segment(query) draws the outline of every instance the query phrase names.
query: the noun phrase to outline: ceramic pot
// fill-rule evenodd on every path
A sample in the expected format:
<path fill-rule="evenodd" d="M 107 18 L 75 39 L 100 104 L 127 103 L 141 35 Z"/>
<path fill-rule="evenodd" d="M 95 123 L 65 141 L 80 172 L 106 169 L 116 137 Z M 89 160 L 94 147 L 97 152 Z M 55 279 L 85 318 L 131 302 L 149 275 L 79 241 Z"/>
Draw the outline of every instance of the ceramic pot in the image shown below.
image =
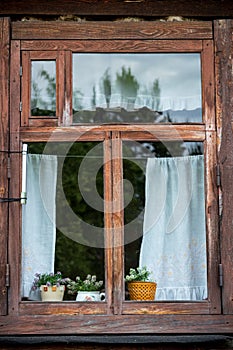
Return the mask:
<path fill-rule="evenodd" d="M 76 300 L 77 301 L 105 301 L 105 293 L 101 293 L 98 291 L 80 291 L 77 293 Z"/>
<path fill-rule="evenodd" d="M 50 286 L 42 285 L 41 287 L 40 285 L 41 297 L 42 301 L 62 301 L 63 299 L 65 288 L 65 286 L 64 285 L 58 286 Z"/>

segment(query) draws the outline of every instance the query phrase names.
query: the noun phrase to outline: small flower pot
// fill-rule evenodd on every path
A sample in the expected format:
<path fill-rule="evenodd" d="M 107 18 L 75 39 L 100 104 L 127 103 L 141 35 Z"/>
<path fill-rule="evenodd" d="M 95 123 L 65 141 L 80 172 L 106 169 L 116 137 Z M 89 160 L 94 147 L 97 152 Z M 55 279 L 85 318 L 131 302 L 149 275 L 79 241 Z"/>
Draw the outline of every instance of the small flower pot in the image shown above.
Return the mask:
<path fill-rule="evenodd" d="M 154 300 L 155 298 L 156 289 L 157 285 L 155 282 L 150 282 L 136 281 L 134 282 L 128 282 L 128 287 L 130 298 L 130 300 L 136 300 L 143 301 Z"/>
<path fill-rule="evenodd" d="M 40 288 L 41 293 L 41 297 L 42 301 L 62 301 L 64 296 L 65 287 L 64 285 L 58 286 L 52 286 L 42 285 Z"/>

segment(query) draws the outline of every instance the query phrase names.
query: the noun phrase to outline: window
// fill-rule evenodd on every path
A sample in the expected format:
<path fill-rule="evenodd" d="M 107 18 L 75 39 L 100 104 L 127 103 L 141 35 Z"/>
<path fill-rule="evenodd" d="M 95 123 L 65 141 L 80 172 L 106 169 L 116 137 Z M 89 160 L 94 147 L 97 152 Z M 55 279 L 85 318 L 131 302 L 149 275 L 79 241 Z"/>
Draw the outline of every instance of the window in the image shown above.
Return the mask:
<path fill-rule="evenodd" d="M 217 241 L 217 207 L 210 207 L 217 191 L 213 175 L 216 159 L 216 134 L 214 106 L 213 50 L 212 41 L 208 39 L 175 40 L 127 39 L 127 32 L 124 39 L 114 41 L 101 38 L 74 40 L 61 40 L 58 47 L 49 41 L 43 50 L 40 41 L 22 41 L 21 51 L 23 75 L 21 80 L 22 102 L 21 125 L 19 134 L 21 145 L 26 142 L 29 148 L 28 157 L 37 159 L 52 157 L 56 158 L 56 167 L 49 177 L 54 186 L 52 201 L 56 219 L 51 221 L 56 224 L 51 229 L 54 235 L 49 252 L 49 266 L 73 278 L 78 275 L 95 274 L 104 281 L 105 300 L 91 303 L 77 301 L 66 294 L 64 301 L 56 304 L 36 301 L 21 289 L 18 307 L 20 313 L 27 314 L 106 315 L 131 316 L 132 325 L 137 322 L 133 315 L 140 315 L 144 320 L 152 315 L 214 314 L 220 312 L 220 289 L 218 285 L 218 246 L 212 244 Z M 155 301 L 130 301 L 126 283 L 124 279 L 130 268 L 147 264 L 158 284 Z M 28 202 L 22 209 L 22 240 L 26 237 L 24 213 L 30 205 L 30 195 L 28 191 Z M 37 253 L 43 248 L 43 241 L 34 238 L 31 244 Z M 20 260 L 21 276 L 19 283 L 22 287 L 27 270 Z M 37 216 L 33 222 L 36 226 L 33 235 L 41 224 L 41 216 Z M 39 184 L 40 188 L 52 188 L 46 180 Z M 32 217 L 29 213 L 29 229 L 32 223 Z M 181 281 L 177 282 L 178 276 L 182 276 Z M 44 197 L 49 193 L 45 190 Z"/>

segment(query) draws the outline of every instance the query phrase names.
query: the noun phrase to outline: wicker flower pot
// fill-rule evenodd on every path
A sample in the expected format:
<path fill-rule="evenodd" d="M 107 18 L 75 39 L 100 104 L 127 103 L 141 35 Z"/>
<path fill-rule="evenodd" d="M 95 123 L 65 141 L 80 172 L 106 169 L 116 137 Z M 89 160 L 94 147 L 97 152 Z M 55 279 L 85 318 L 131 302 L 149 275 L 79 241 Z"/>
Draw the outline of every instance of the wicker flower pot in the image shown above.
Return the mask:
<path fill-rule="evenodd" d="M 128 282 L 128 287 L 130 298 L 130 300 L 154 300 L 155 298 L 156 289 L 157 285 L 155 282 L 148 282 L 136 281 L 134 282 Z"/>

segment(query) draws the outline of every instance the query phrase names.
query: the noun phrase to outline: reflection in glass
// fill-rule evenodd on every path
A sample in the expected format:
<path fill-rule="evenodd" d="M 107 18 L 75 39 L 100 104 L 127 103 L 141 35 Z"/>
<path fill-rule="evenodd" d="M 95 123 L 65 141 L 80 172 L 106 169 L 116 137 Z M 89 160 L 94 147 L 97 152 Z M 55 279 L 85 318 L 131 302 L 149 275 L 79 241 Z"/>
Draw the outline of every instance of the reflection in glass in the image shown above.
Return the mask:
<path fill-rule="evenodd" d="M 188 54 L 155 53 L 151 54 L 103 54 L 73 54 L 73 119 L 74 123 L 93 122 L 101 123 L 106 122 L 149 123 L 158 123 L 171 122 L 175 123 L 186 122 L 202 122 L 200 55 L 196 53 Z"/>
<path fill-rule="evenodd" d="M 56 61 L 32 61 L 31 66 L 31 116 L 56 116 Z"/>
<path fill-rule="evenodd" d="M 125 142 L 123 150 L 124 161 L 123 165 L 124 175 L 126 182 L 124 189 L 125 209 L 124 213 L 125 225 L 125 275 L 128 274 L 130 268 L 146 265 L 152 272 L 152 277 L 156 279 L 157 285 L 156 300 L 203 300 L 207 298 L 206 247 L 205 214 L 204 183 L 204 172 L 203 147 L 202 143 L 192 142 L 168 142 L 164 143 L 158 142 Z M 126 284 L 126 301 L 129 298 Z"/>

